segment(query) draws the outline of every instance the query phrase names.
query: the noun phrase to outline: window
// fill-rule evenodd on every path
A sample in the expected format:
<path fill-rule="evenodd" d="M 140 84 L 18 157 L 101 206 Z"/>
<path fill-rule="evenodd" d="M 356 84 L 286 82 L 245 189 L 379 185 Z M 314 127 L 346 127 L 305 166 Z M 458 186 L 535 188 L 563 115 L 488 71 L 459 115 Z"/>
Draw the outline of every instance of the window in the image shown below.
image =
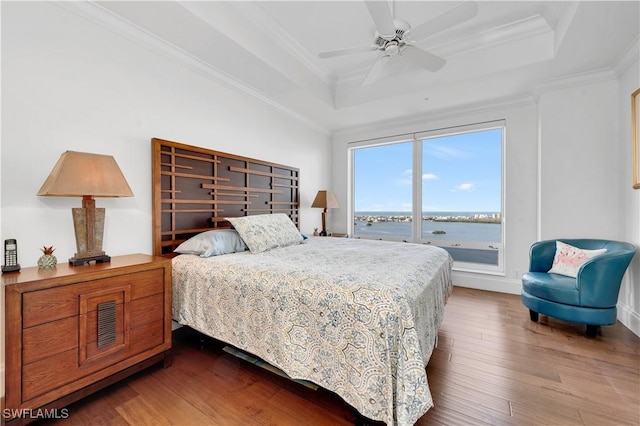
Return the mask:
<path fill-rule="evenodd" d="M 352 199 L 353 223 L 351 233 L 354 237 L 416 242 L 440 246 L 449 251 L 459 268 L 501 270 L 503 233 L 502 167 L 504 131 L 504 122 L 489 123 L 414 134 L 409 138 L 364 143 L 360 143 L 350 149 L 352 161 Z"/>
<path fill-rule="evenodd" d="M 354 151 L 355 175 L 355 201 L 354 236 L 364 236 L 394 239 L 410 239 L 412 235 L 411 223 L 406 219 L 411 217 L 413 192 L 412 187 L 412 159 L 413 141 L 396 143 L 362 148 Z"/>

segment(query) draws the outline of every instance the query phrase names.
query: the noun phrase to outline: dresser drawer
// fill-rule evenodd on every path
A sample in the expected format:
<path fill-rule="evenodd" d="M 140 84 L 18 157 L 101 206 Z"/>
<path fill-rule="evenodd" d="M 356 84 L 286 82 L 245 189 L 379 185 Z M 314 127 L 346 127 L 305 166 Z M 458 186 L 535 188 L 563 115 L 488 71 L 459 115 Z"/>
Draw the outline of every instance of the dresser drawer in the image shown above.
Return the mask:
<path fill-rule="evenodd" d="M 163 269 L 159 269 L 134 273 L 104 279 L 100 279 L 83 283 L 24 293 L 22 306 L 23 318 L 23 327 L 28 328 L 40 324 L 68 317 L 79 315 L 79 295 L 98 291 L 106 287 L 131 286 L 131 300 L 163 292 Z"/>
<path fill-rule="evenodd" d="M 78 344 L 78 317 L 74 316 L 33 327 L 23 330 L 23 336 L 22 361 L 24 366 L 40 360 L 48 358 L 71 349 L 77 348 Z"/>

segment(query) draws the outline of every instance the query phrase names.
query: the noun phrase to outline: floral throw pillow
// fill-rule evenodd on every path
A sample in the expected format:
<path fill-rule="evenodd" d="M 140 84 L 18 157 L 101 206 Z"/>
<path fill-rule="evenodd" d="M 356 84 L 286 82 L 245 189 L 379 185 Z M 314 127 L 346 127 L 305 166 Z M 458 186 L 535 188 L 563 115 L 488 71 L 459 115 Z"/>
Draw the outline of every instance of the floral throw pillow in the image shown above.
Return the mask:
<path fill-rule="evenodd" d="M 280 213 L 273 214 L 255 215 L 232 218 L 226 218 L 238 232 L 252 253 L 257 253 L 266 251 L 274 248 L 287 246 L 302 243 L 303 237 L 289 217 L 286 214 Z"/>
<path fill-rule="evenodd" d="M 606 249 L 588 250 L 575 247 L 560 241 L 556 241 L 556 251 L 552 267 L 548 272 L 573 277 L 577 277 L 577 272 L 580 266 L 592 257 L 606 252 Z"/>

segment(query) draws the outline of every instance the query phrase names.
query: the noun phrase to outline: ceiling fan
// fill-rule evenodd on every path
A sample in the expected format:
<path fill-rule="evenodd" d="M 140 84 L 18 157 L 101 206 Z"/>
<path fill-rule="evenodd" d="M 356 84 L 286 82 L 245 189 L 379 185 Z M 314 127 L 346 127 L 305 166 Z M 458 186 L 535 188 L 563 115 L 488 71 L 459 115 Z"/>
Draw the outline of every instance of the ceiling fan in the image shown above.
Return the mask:
<path fill-rule="evenodd" d="M 387 1 L 379 1 L 371 0 L 364 2 L 375 24 L 374 44 L 370 46 L 354 47 L 322 52 L 318 53 L 320 58 L 328 58 L 369 51 L 376 51 L 380 52 L 378 57 L 363 80 L 363 85 L 370 85 L 380 78 L 385 68 L 392 62 L 405 61 L 411 66 L 415 66 L 435 72 L 444 66 L 446 60 L 417 47 L 415 43 L 435 34 L 473 18 L 477 14 L 478 6 L 475 1 L 465 1 L 435 17 L 413 28 L 405 21 L 393 18 Z"/>

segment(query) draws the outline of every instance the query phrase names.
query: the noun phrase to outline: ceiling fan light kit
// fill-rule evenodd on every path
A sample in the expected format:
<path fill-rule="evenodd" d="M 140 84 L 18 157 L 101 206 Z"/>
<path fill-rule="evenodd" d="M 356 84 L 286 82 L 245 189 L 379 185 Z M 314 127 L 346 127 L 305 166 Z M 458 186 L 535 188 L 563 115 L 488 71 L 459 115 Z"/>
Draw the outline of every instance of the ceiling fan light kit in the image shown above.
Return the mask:
<path fill-rule="evenodd" d="M 394 19 L 386 1 L 364 1 L 375 25 L 374 40 L 373 46 L 367 47 L 354 47 L 322 52 L 318 53 L 320 58 L 327 58 L 371 51 L 376 51 L 380 54 L 369 70 L 362 83 L 364 85 L 370 85 L 379 80 L 388 64 L 392 61 L 396 62 L 403 61 L 407 63 L 404 68 L 420 68 L 434 72 L 442 68 L 447 63 L 445 59 L 432 54 L 416 46 L 417 42 L 475 17 L 478 11 L 478 7 L 476 1 L 466 1 L 423 23 L 414 28 L 406 21 L 398 19 Z"/>

